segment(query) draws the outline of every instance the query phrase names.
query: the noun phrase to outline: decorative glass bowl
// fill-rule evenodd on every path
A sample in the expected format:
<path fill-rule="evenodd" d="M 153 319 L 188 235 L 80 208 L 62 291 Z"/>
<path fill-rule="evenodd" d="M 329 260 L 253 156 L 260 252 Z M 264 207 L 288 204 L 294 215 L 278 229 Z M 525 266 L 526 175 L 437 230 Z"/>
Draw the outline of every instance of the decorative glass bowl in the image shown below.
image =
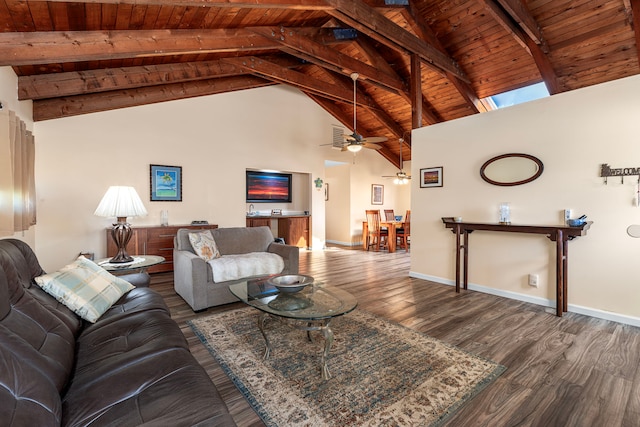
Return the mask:
<path fill-rule="evenodd" d="M 578 227 L 583 225 L 586 221 L 587 220 L 583 219 L 577 218 L 579 219 L 567 219 L 567 225 L 571 226 L 572 227 Z"/>
<path fill-rule="evenodd" d="M 306 286 L 314 283 L 313 277 L 304 275 L 292 274 L 287 274 L 283 275 L 279 275 L 268 279 L 267 283 L 276 287 L 280 292 L 285 293 L 295 293 L 300 291 Z"/>

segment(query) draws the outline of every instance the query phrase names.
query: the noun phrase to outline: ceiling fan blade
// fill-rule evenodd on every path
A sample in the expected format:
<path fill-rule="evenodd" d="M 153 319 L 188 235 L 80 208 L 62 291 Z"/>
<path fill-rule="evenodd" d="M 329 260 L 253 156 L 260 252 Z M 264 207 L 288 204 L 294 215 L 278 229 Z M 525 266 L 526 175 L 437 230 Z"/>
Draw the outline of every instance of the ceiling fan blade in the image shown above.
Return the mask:
<path fill-rule="evenodd" d="M 363 147 L 366 148 L 378 150 L 382 148 L 383 147 L 378 144 L 376 144 L 365 141 L 362 144 Z"/>
<path fill-rule="evenodd" d="M 388 140 L 388 138 L 384 137 L 367 137 L 362 139 L 363 142 L 376 143 L 384 142 Z"/>

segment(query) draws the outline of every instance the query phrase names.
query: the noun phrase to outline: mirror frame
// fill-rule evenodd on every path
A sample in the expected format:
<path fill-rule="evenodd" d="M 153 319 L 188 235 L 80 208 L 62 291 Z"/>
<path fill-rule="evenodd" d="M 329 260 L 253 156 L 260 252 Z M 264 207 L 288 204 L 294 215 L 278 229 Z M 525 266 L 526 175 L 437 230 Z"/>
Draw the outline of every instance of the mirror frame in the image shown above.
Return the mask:
<path fill-rule="evenodd" d="M 502 186 L 515 186 L 525 184 L 531 182 L 540 177 L 544 170 L 544 166 L 541 160 L 534 156 L 521 153 L 508 153 L 502 155 L 496 156 L 486 161 L 480 168 L 480 174 L 483 180 L 493 185 Z M 530 177 L 520 181 L 508 182 L 501 182 L 490 179 L 485 173 L 486 168 L 494 162 L 507 158 L 511 158 L 516 157 L 528 159 L 535 163 L 539 167 L 536 173 Z"/>

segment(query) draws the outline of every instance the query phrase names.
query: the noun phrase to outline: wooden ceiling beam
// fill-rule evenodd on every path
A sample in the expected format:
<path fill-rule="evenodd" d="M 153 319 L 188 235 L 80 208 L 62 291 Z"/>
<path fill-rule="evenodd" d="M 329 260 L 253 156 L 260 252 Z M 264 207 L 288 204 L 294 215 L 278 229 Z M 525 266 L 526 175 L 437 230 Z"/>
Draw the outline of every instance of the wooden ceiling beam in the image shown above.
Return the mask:
<path fill-rule="evenodd" d="M 527 51 L 531 55 L 550 94 L 556 94 L 562 92 L 563 90 L 549 58 L 538 44 L 514 22 L 512 18 L 493 0 L 479 0 L 484 4 L 485 8 L 503 28 L 513 36 Z"/>
<path fill-rule="evenodd" d="M 253 32 L 240 29 L 217 29 L 215 30 L 125 30 L 103 31 L 76 31 L 26 32 L 0 33 L 0 66 L 15 66 L 68 62 L 91 61 L 194 53 L 233 52 L 249 52 L 257 50 L 265 50 L 278 49 L 280 45 Z"/>
<path fill-rule="evenodd" d="M 245 70 L 219 60 L 210 61 L 179 63 L 113 68 L 23 76 L 18 76 L 18 100 L 31 100 L 51 98 L 134 88 L 234 76 L 248 74 Z M 294 68 L 300 66 L 299 62 L 288 57 L 278 58 L 270 56 L 270 60 L 284 67 Z"/>
<path fill-rule="evenodd" d="M 287 69 L 269 61 L 264 60 L 258 57 L 252 57 L 248 56 L 239 58 L 226 58 L 222 60 L 237 67 L 242 68 L 255 75 L 258 75 L 270 80 L 290 85 L 298 88 L 304 92 L 309 92 L 338 101 L 349 103 L 353 103 L 353 92 L 345 88 L 316 79 L 299 72 Z M 377 105 L 368 97 L 359 97 L 356 104 L 366 108 L 377 108 Z"/>
<path fill-rule="evenodd" d="M 408 55 L 412 53 L 418 54 L 423 60 L 443 71 L 447 71 L 464 81 L 469 82 L 468 78 L 453 59 L 439 51 L 434 47 L 405 30 L 388 19 L 375 9 L 368 6 L 360 0 L 325 0 L 336 9 L 327 11 L 331 15 L 383 44 Z"/>
<path fill-rule="evenodd" d="M 416 8 L 414 2 L 410 2 L 409 7 L 403 10 L 403 15 L 416 34 L 439 50 L 444 54 L 449 55 L 444 46 Z M 470 84 L 459 79 L 454 75 L 448 72 L 444 72 L 446 77 L 456 88 L 469 108 L 474 113 L 485 112 L 488 110 L 481 101 L 475 91 Z"/>
<path fill-rule="evenodd" d="M 140 87 L 207 79 L 247 74 L 244 69 L 240 69 L 228 63 L 217 61 L 167 64 L 93 70 L 25 76 L 18 77 L 18 100 L 30 99 L 34 100 L 83 94 L 129 89 Z"/>
<path fill-rule="evenodd" d="M 370 42 L 369 40 L 363 37 L 361 37 L 355 40 L 361 50 L 374 65 L 377 68 L 384 69 L 389 74 L 395 75 L 404 82 L 404 87 L 410 87 L 402 78 L 380 54 Z M 437 115 L 433 106 L 422 97 L 422 104 L 421 108 L 422 114 L 422 119 L 428 124 L 435 124 L 442 121 Z M 412 106 L 412 99 L 410 91 L 403 91 L 400 95 Z"/>
<path fill-rule="evenodd" d="M 518 24 L 531 39 L 538 45 L 543 45 L 544 43 L 543 37 L 539 25 L 525 5 L 522 0 L 498 0 L 504 9 Z"/>
<path fill-rule="evenodd" d="M 322 0 L 239 0 L 171 0 L 169 5 L 184 7 L 205 7 L 250 9 L 280 9 L 303 10 L 326 10 L 332 7 Z M 167 0 L 74 0 L 74 3 L 89 4 L 103 4 L 118 5 L 122 4 L 137 5 L 152 5 L 165 6 L 168 4 Z M 66 3 L 70 0 L 41 0 L 50 3 Z"/>
<path fill-rule="evenodd" d="M 33 121 L 39 121 L 124 108 L 175 100 L 268 86 L 275 83 L 259 77 L 251 76 L 236 76 L 223 78 L 172 84 L 127 90 L 123 90 L 50 99 L 33 101 Z"/>
<path fill-rule="evenodd" d="M 371 80 L 377 83 L 382 87 L 394 93 L 398 93 L 405 90 L 402 80 L 364 63 L 303 35 L 294 28 L 274 27 L 261 27 L 249 29 L 262 36 L 303 54 L 304 58 L 320 66 L 325 66 L 329 64 L 336 70 L 346 75 L 356 72 L 365 79 Z"/>

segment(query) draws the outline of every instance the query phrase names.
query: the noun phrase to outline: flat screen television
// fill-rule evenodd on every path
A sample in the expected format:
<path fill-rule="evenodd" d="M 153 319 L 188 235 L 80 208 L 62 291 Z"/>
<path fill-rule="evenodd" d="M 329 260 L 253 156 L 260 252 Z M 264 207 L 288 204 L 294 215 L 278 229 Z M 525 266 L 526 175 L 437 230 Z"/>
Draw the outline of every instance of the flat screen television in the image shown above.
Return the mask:
<path fill-rule="evenodd" d="M 254 171 L 246 170 L 246 203 L 290 203 L 292 200 L 292 174 L 270 172 Z"/>

